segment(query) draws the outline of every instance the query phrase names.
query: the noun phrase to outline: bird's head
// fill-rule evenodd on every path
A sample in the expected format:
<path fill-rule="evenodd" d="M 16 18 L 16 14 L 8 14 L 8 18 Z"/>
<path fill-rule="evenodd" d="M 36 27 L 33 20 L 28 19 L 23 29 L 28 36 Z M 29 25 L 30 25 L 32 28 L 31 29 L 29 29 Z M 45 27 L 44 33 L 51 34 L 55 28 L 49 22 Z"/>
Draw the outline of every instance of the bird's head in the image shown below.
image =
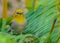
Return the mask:
<path fill-rule="evenodd" d="M 22 9 L 18 9 L 17 11 L 16 9 L 16 14 L 23 14 L 23 10 Z"/>
<path fill-rule="evenodd" d="M 22 9 L 18 9 L 14 12 L 17 12 L 14 14 L 18 15 L 22 15 L 23 14 L 23 10 Z"/>
<path fill-rule="evenodd" d="M 22 9 L 18 9 L 14 12 L 13 17 L 16 17 L 23 16 L 23 10 Z"/>
<path fill-rule="evenodd" d="M 25 18 L 23 14 L 23 10 L 21 9 L 19 9 L 15 11 L 13 17 L 14 15 L 13 20 L 15 20 L 17 22 L 21 23 L 20 24 L 24 22 L 25 20 Z"/>

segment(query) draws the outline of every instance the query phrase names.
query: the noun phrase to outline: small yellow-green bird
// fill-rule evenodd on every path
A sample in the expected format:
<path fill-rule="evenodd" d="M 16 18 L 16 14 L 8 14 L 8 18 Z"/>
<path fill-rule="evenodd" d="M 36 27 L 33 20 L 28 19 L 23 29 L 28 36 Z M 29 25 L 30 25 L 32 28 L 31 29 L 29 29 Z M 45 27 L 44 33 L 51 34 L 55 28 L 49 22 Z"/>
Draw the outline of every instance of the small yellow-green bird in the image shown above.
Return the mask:
<path fill-rule="evenodd" d="M 21 9 L 17 9 L 14 13 L 13 18 L 11 22 L 11 28 L 18 33 L 22 33 L 22 32 L 25 28 L 27 24 L 27 21 L 25 17 L 24 18 L 23 10 Z"/>

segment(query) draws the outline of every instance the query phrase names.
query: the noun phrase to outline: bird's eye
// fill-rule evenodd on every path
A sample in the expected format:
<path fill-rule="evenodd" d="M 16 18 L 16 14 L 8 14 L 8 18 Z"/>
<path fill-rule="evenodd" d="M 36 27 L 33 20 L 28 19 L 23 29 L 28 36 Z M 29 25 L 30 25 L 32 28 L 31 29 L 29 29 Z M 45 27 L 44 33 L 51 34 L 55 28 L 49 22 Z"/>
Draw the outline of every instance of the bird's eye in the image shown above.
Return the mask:
<path fill-rule="evenodd" d="M 21 14 L 23 13 L 16 12 L 16 14 Z"/>
<path fill-rule="evenodd" d="M 21 14 L 17 12 L 16 12 L 16 14 Z"/>

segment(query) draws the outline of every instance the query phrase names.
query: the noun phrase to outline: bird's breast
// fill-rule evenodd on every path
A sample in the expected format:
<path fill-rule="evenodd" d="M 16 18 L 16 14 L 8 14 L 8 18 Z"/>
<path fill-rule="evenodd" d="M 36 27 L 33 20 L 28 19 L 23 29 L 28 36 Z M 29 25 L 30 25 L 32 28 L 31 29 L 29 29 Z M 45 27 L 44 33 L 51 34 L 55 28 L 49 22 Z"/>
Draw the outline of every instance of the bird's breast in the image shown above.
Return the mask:
<path fill-rule="evenodd" d="M 21 32 L 20 31 L 24 30 L 26 25 L 27 25 L 27 21 L 26 20 L 21 24 L 17 23 L 16 21 L 12 21 L 11 26 L 13 30 L 17 31 Z"/>

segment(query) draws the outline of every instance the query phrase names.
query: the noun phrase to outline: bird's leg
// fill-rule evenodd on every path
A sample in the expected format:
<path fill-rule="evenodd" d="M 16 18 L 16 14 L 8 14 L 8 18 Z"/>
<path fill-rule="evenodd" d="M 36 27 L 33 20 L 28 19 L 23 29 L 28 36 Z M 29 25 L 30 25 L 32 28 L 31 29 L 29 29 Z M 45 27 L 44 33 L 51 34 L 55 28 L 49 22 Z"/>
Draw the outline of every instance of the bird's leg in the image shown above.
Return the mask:
<path fill-rule="evenodd" d="M 14 30 L 12 28 L 10 34 L 13 34 Z"/>
<path fill-rule="evenodd" d="M 22 35 L 22 32 L 19 34 Z"/>

